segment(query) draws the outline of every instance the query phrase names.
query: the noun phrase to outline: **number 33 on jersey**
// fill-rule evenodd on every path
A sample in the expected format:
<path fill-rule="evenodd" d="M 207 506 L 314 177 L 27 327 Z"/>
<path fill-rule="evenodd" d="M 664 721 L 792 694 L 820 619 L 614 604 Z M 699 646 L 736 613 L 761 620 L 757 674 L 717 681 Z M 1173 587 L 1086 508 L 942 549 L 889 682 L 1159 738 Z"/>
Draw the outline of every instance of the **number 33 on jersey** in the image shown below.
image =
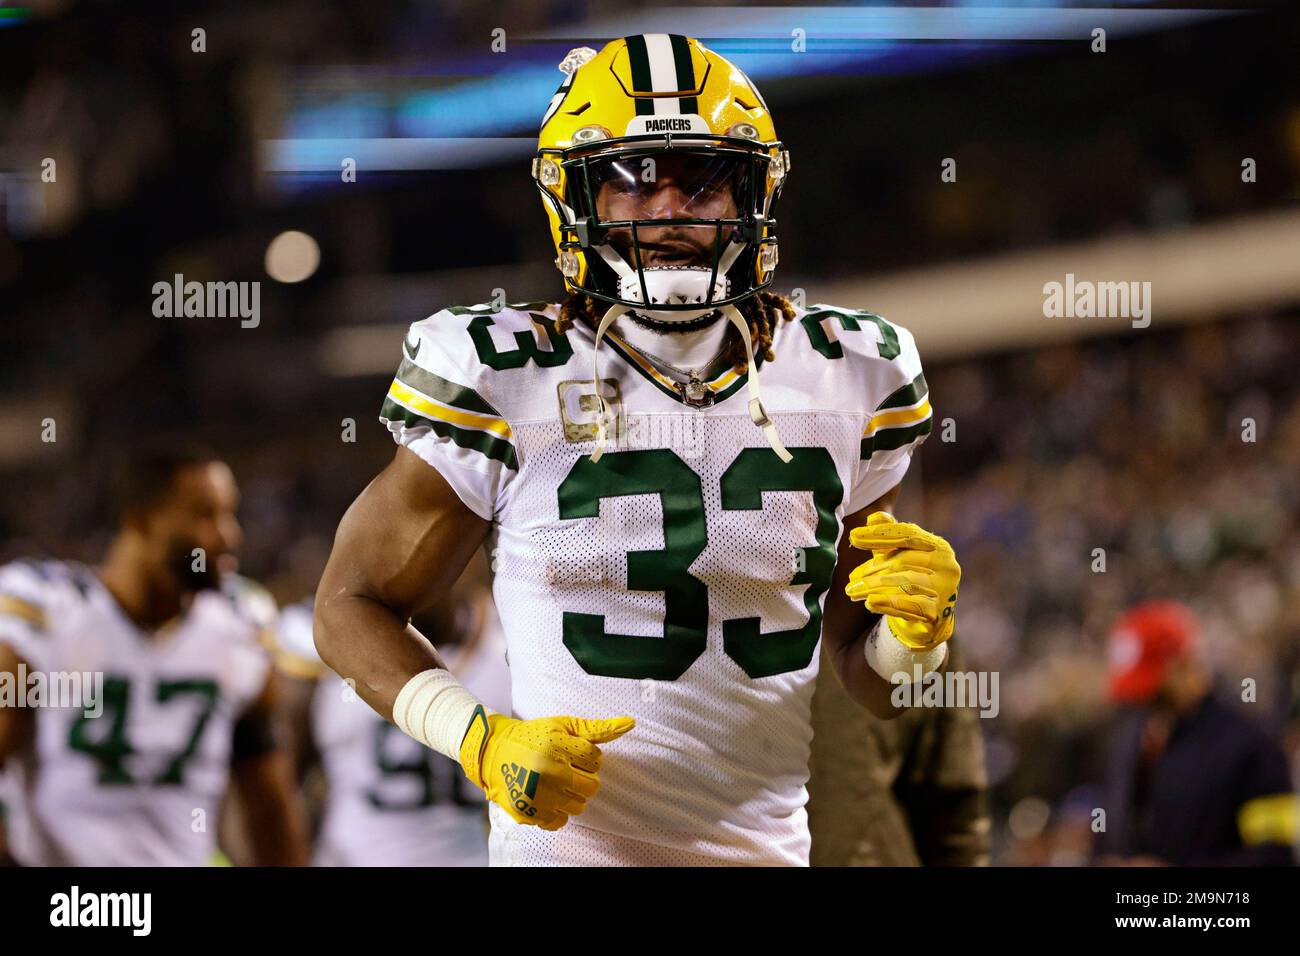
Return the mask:
<path fill-rule="evenodd" d="M 601 795 L 575 823 L 605 834 L 757 864 L 807 861 L 806 792 L 810 699 L 816 675 L 822 606 L 831 578 L 843 518 L 876 500 L 900 481 L 932 421 L 926 385 L 910 333 L 873 314 L 813 305 L 776 329 L 773 344 L 776 360 L 761 367 L 765 405 L 793 459 L 780 461 L 747 412 L 746 376 L 726 367 L 706 370 L 707 401 L 697 406 L 612 331 L 606 334 L 601 389 L 608 409 L 606 453 L 593 464 L 598 403 L 591 380 L 593 332 L 583 324 L 556 332 L 556 304 L 446 309 L 413 326 L 380 417 L 398 441 L 438 470 L 472 511 L 493 522 L 494 594 L 508 641 L 515 715 L 525 719 L 564 713 L 634 716 L 638 726 L 605 755 Z M 560 832 L 528 834 L 527 840 L 577 839 Z"/>

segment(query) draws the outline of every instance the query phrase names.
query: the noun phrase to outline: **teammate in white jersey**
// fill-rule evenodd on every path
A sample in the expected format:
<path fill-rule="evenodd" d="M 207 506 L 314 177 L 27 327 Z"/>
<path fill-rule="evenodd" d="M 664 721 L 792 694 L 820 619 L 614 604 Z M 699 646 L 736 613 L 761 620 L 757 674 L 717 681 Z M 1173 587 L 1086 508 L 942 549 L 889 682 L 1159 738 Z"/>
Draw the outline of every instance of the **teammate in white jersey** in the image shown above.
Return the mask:
<path fill-rule="evenodd" d="M 313 860 L 321 866 L 487 866 L 488 852 L 484 794 L 467 780 L 456 762 L 409 738 L 365 704 L 343 680 L 320 661 L 313 642 L 311 601 L 287 607 L 280 616 L 277 661 L 290 680 L 308 682 L 306 697 L 308 747 L 323 769 L 327 793 Z M 493 709 L 509 708 L 509 677 L 505 662 L 505 642 L 490 596 L 484 591 L 465 613 L 467 634 L 451 665 L 467 689 Z"/>
<path fill-rule="evenodd" d="M 0 677 L 29 692 L 0 709 L 0 764 L 20 782 L 18 806 L 9 816 L 13 856 L 28 865 L 205 865 L 215 854 L 221 800 L 232 781 L 243 803 L 254 860 L 265 865 L 305 863 L 305 824 L 285 754 L 271 730 L 276 685 L 262 638 L 274 622 L 274 601 L 250 582 L 223 572 L 239 543 L 236 484 L 228 466 L 201 452 L 174 449 L 140 454 L 124 464 L 113 485 L 119 526 L 107 554 L 97 569 L 65 561 L 18 561 L 0 568 Z M 31 694 L 40 679 L 49 684 L 83 676 L 90 691 L 77 700 L 40 699 Z"/>
<path fill-rule="evenodd" d="M 874 314 L 825 306 L 801 308 L 768 290 L 777 259 L 775 204 L 791 165 L 761 96 L 741 70 L 691 38 L 653 33 L 573 51 L 560 66 L 567 73 L 544 118 L 532 175 L 544 201 L 568 295 L 563 302 L 446 309 L 413 326 L 381 416 L 401 446 L 394 460 L 359 497 L 341 523 L 316 602 L 316 641 L 324 659 L 408 734 L 459 761 L 492 800 L 493 864 L 806 864 L 809 709 L 822 638 L 853 698 L 883 717 L 894 715 L 889 676 L 943 665 L 961 571 L 945 540 L 887 514 L 915 449 L 931 429 L 927 389 L 911 334 Z M 490 713 L 455 681 L 408 622 L 412 612 L 442 594 L 480 545 L 494 555 L 494 592 L 509 644 L 514 716 Z"/>

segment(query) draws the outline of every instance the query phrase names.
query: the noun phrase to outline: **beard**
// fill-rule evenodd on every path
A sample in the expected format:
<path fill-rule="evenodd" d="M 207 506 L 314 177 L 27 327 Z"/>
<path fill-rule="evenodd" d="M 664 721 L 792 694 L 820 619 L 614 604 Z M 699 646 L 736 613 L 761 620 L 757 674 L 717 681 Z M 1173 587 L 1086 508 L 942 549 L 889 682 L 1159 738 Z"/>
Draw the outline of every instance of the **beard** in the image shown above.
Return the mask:
<path fill-rule="evenodd" d="M 660 335 L 698 331 L 709 327 L 724 317 L 716 310 L 703 316 L 684 322 L 664 322 L 641 314 L 635 311 L 626 312 L 626 317 L 635 325 Z"/>
<path fill-rule="evenodd" d="M 222 584 L 222 573 L 219 565 L 221 556 L 204 554 L 200 563 L 200 556 L 193 554 L 197 547 L 193 542 L 175 539 L 169 548 L 167 565 L 184 591 L 193 592 L 219 589 Z"/>
<path fill-rule="evenodd" d="M 715 264 L 713 239 L 703 240 L 698 229 L 665 225 L 647 230 L 650 234 L 640 240 L 640 265 L 647 271 L 658 269 L 676 269 L 711 270 Z M 723 318 L 722 313 L 716 310 L 686 321 L 668 321 L 643 314 L 635 309 L 626 313 L 626 317 L 636 325 L 655 334 L 690 333 L 707 328 Z M 637 261 L 633 251 L 630 228 L 616 228 L 611 230 L 610 245 L 623 260 L 635 269 Z M 718 253 L 720 257 L 735 233 L 735 228 L 729 226 L 723 232 Z"/>

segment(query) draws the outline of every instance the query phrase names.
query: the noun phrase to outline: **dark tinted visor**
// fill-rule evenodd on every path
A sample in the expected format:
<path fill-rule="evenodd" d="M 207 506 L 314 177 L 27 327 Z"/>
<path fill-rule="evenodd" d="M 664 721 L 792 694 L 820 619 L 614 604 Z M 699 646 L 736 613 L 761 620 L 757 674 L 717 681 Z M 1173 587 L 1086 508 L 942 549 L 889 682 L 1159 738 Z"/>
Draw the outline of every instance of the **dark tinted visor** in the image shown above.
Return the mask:
<path fill-rule="evenodd" d="M 734 219 L 743 216 L 752 199 L 750 190 L 752 159 L 743 155 L 663 151 L 649 154 L 612 154 L 587 160 L 591 200 L 595 201 L 596 209 L 590 209 L 587 195 L 577 197 L 581 208 L 601 221 L 682 218 Z"/>

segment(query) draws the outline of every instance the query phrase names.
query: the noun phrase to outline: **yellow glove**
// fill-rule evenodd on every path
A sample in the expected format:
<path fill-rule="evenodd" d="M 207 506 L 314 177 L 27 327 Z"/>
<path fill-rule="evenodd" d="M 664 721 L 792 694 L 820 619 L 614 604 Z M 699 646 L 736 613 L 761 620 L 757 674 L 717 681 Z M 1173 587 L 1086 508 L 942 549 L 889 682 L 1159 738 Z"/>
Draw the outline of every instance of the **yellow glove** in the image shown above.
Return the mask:
<path fill-rule="evenodd" d="M 871 550 L 873 557 L 852 570 L 845 592 L 852 600 L 863 600 L 871 611 L 884 615 L 893 634 L 905 645 L 916 650 L 932 648 L 952 637 L 955 618 L 955 604 L 961 571 L 952 548 L 946 540 L 911 523 L 899 522 L 886 512 L 875 512 L 869 516 L 867 524 L 850 531 L 850 543 L 855 547 Z"/>
<path fill-rule="evenodd" d="M 597 720 L 560 716 L 523 721 L 498 714 L 486 716 L 481 706 L 475 712 L 460 747 L 459 759 L 469 779 L 520 823 L 536 825 L 546 830 L 558 830 L 567 823 L 570 816 L 582 813 L 588 800 L 598 791 L 601 753 L 595 744 L 613 741 L 636 725 L 631 717 Z"/>

